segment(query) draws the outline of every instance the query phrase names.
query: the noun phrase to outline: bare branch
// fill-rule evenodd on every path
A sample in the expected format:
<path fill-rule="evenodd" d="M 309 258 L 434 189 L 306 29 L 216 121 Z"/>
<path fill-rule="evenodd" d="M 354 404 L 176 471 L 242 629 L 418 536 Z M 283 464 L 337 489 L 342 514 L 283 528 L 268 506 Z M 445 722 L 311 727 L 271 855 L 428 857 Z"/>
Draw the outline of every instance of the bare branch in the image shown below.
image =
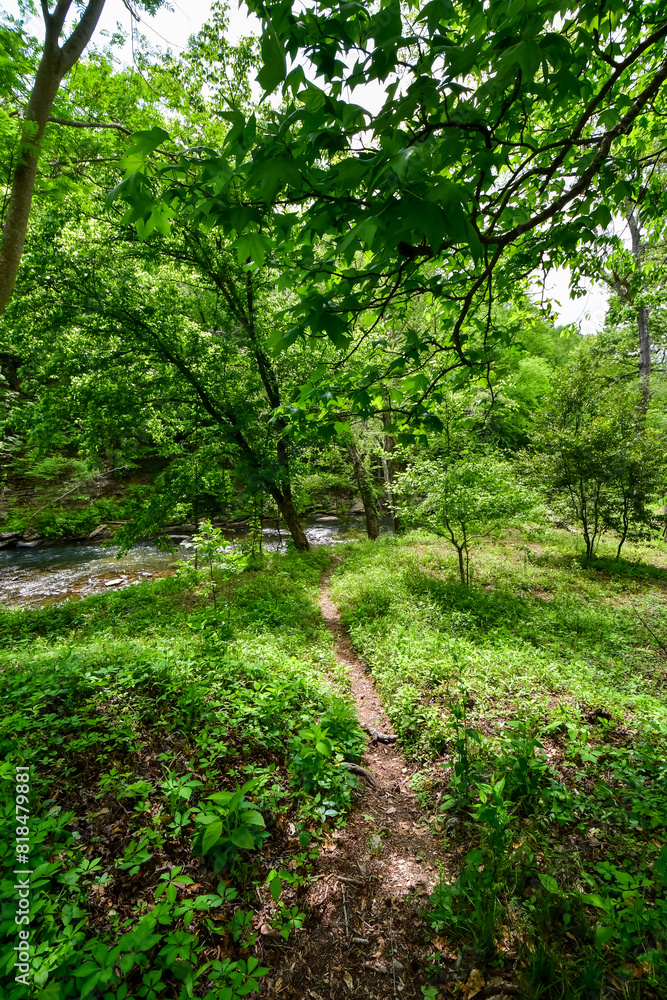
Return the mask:
<path fill-rule="evenodd" d="M 117 123 L 89 122 L 81 122 L 73 121 L 51 116 L 46 120 L 51 123 L 74 128 L 93 129 L 101 128 L 104 129 L 115 129 L 126 135 L 132 135 L 133 131 Z"/>

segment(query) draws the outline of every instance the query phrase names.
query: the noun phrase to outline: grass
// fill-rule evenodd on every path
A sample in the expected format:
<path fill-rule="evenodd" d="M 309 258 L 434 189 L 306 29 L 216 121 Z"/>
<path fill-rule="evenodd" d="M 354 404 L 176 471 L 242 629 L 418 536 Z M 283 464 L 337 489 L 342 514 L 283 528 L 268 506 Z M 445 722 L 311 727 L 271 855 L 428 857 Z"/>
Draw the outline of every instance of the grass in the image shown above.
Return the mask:
<path fill-rule="evenodd" d="M 424 764 L 414 784 L 446 846 L 460 861 L 460 876 L 452 883 L 443 880 L 431 898 L 429 916 L 437 948 L 433 957 L 435 971 L 452 954 L 463 968 L 514 968 L 523 998 L 660 997 L 667 995 L 667 714 L 664 545 L 629 547 L 626 559 L 616 563 L 603 548 L 598 559 L 586 564 L 571 537 L 555 530 L 531 529 L 482 546 L 475 552 L 473 586 L 461 587 L 451 550 L 441 540 L 419 533 L 350 547 L 333 580 L 332 592 L 355 644 L 371 668 L 387 710 L 407 752 Z"/>
<path fill-rule="evenodd" d="M 13 887 L 17 829 L 15 768 L 26 764 L 30 770 L 29 814 L 21 810 L 20 826 L 29 830 L 31 963 L 37 995 L 47 1000 L 70 997 L 186 998 L 196 994 L 229 1000 L 246 993 L 267 970 L 257 963 L 252 919 L 260 898 L 263 917 L 286 938 L 300 926 L 299 897 L 307 883 L 310 852 L 324 825 L 341 822 L 356 780 L 337 761 L 358 759 L 363 741 L 343 683 L 336 679 L 330 640 L 313 599 L 327 555 L 280 556 L 224 585 L 227 597 L 218 614 L 199 595 L 190 570 L 178 577 L 40 610 L 0 611 L 0 691 L 4 710 L 1 728 L 3 804 L 0 816 L 3 911 L 0 985 L 7 1000 L 30 995 L 15 979 L 16 903 Z"/>

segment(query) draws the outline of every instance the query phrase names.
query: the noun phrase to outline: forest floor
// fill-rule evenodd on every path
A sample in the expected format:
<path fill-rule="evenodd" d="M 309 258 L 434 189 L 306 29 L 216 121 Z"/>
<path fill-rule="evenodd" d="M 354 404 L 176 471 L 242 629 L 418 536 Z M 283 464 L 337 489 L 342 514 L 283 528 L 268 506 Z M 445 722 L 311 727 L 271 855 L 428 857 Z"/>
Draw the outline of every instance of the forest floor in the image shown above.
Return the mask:
<path fill-rule="evenodd" d="M 32 897 L 31 962 L 38 1000 L 189 1000 L 235 1000 L 256 986 L 265 998 L 470 1000 L 517 996 L 522 1000 L 662 1000 L 667 994 L 667 643 L 664 611 L 667 582 L 664 544 L 630 547 L 624 559 L 582 560 L 574 539 L 552 529 L 528 528 L 476 549 L 470 588 L 457 582 L 453 556 L 440 539 L 421 534 L 264 558 L 230 581 L 219 580 L 215 605 L 208 573 L 181 566 L 175 577 L 43 608 L 0 610 L 0 784 L 0 892 L 8 902 L 0 913 L 0 987 L 6 1000 L 24 1000 L 13 974 L 15 931 L 10 870 L 16 856 L 16 764 L 30 767 L 29 828 Z M 369 738 L 369 731 L 399 738 L 390 744 Z"/>
<path fill-rule="evenodd" d="M 319 603 L 326 624 L 333 638 L 336 658 L 349 675 L 360 724 L 372 736 L 361 760 L 366 773 L 345 826 L 328 837 L 314 865 L 314 884 L 307 897 L 309 916 L 296 953 L 288 953 L 283 963 L 277 963 L 278 978 L 263 982 L 259 996 L 312 997 L 316 1000 L 351 997 L 379 1000 L 387 997 L 422 998 L 423 972 L 432 949 L 425 941 L 421 911 L 447 863 L 440 838 L 435 837 L 408 783 L 416 769 L 396 746 L 370 674 L 356 654 L 340 620 L 339 612 L 330 596 L 328 573 L 321 584 Z"/>

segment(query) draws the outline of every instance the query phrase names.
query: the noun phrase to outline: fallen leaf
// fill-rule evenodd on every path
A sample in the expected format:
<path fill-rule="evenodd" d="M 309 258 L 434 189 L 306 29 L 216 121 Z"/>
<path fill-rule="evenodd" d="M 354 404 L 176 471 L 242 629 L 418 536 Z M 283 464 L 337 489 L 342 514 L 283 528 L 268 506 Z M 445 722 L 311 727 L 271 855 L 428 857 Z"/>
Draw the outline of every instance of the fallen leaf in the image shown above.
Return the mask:
<path fill-rule="evenodd" d="M 478 994 L 485 987 L 485 978 L 479 969 L 473 969 L 464 987 L 464 989 L 467 1000 L 470 1000 Z"/>

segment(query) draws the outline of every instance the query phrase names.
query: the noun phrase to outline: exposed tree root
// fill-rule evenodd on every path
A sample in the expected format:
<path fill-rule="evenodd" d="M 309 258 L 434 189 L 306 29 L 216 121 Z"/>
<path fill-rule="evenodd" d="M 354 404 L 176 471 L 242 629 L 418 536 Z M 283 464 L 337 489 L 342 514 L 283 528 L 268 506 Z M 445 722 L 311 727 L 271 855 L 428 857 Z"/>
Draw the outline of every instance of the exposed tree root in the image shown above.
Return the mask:
<path fill-rule="evenodd" d="M 347 768 L 350 772 L 363 778 L 374 788 L 379 791 L 384 791 L 383 787 L 375 778 L 371 771 L 356 764 L 342 761 L 340 765 Z"/>

